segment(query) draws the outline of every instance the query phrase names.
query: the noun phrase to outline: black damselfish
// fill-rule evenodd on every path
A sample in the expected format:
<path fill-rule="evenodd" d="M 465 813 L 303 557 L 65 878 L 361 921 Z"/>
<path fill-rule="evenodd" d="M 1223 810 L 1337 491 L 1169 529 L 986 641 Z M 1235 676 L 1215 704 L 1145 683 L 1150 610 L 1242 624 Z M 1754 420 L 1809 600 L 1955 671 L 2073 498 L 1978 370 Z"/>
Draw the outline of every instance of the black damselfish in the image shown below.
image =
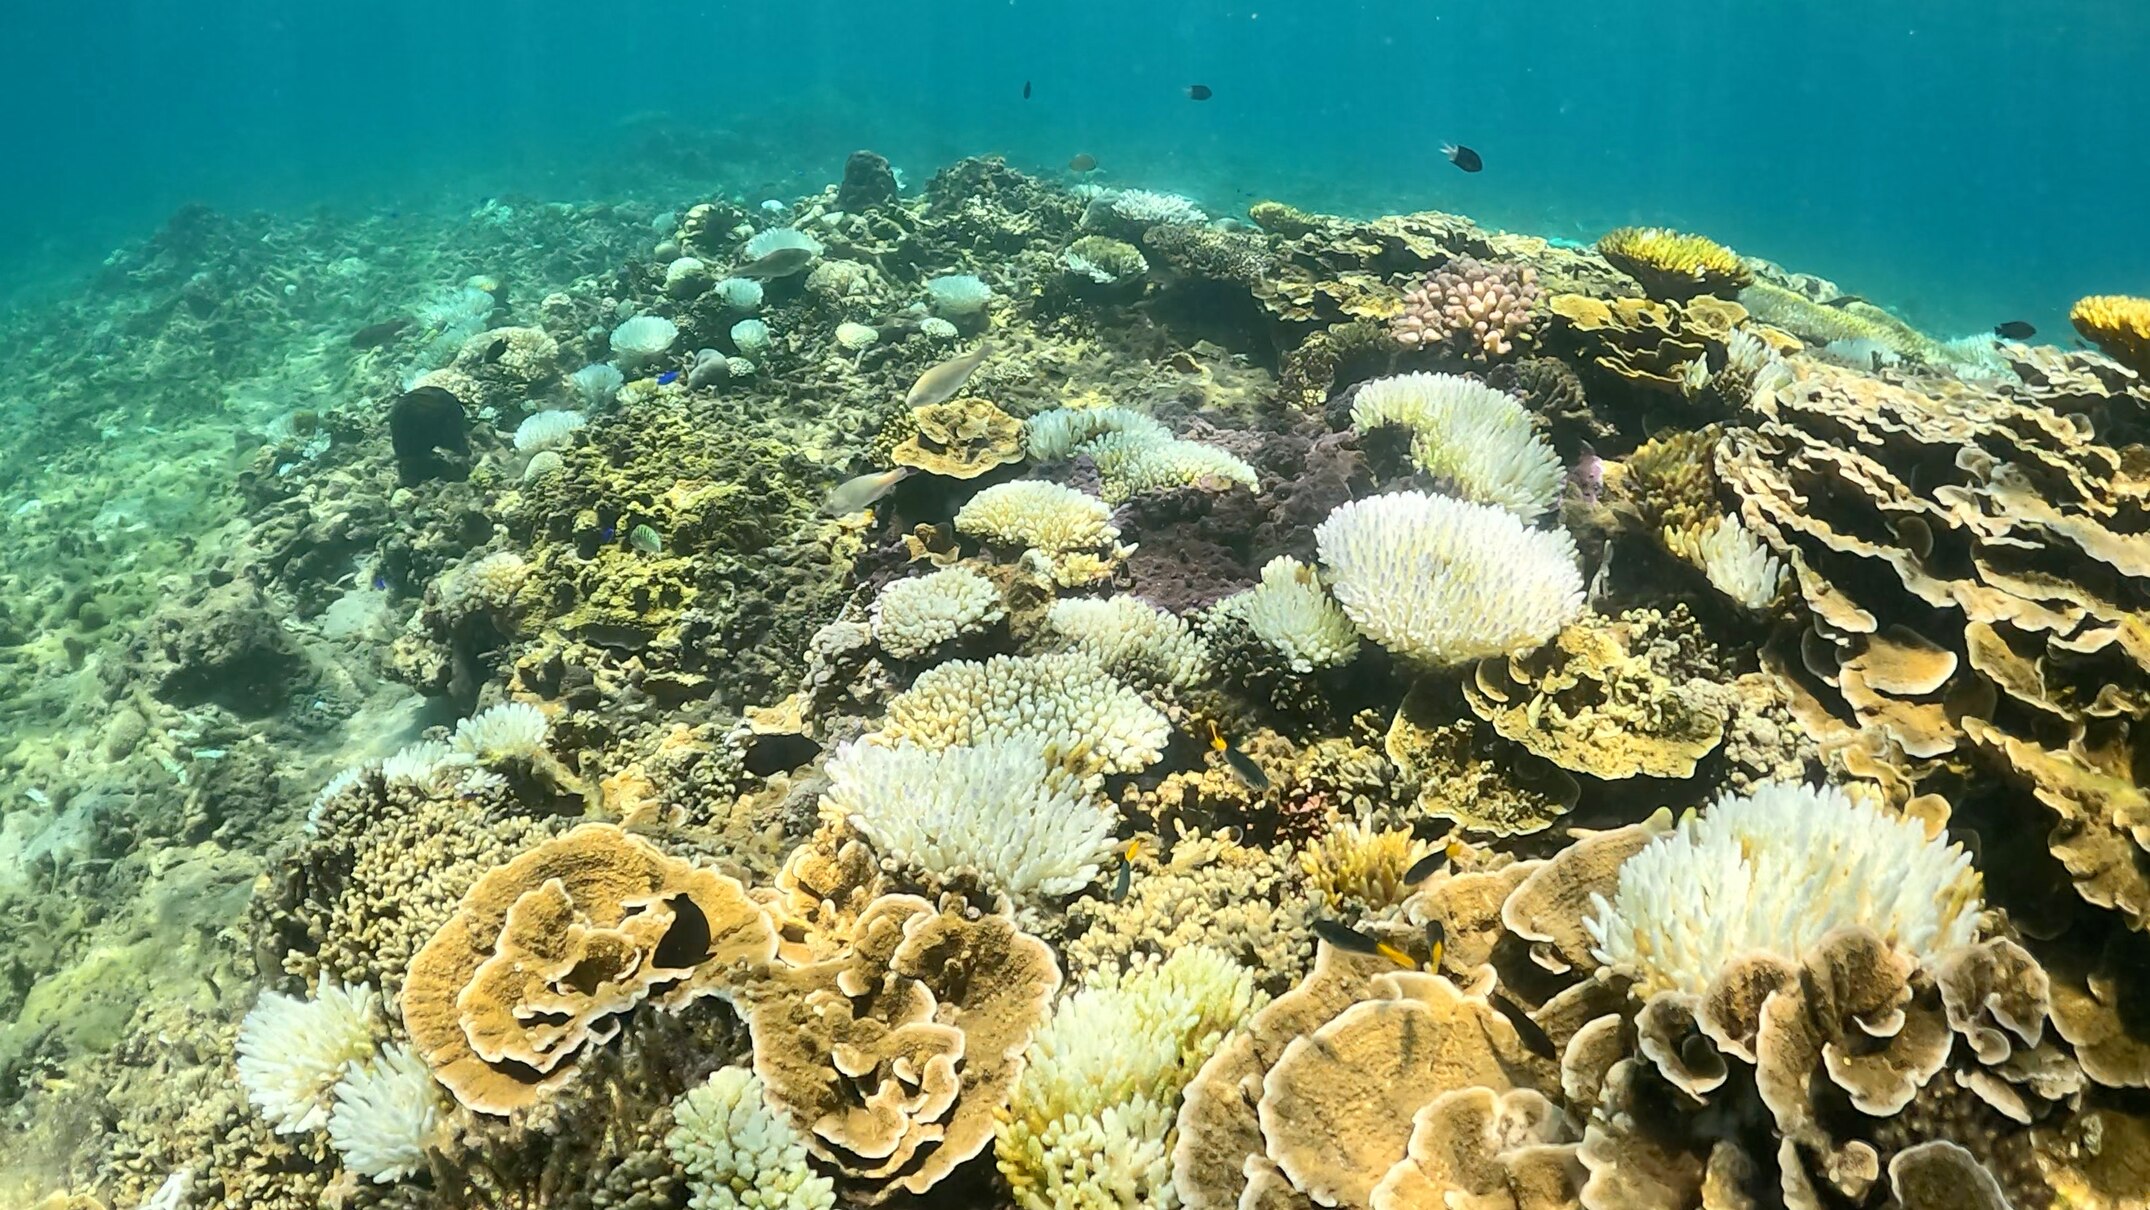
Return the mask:
<path fill-rule="evenodd" d="M 2022 321 L 2008 321 L 1996 326 L 1993 330 L 1997 337 L 2013 340 L 2026 340 L 2036 336 L 2036 329 L 2032 324 Z"/>
<path fill-rule="evenodd" d="M 1458 145 L 1444 145 L 1441 152 L 1463 171 L 1476 174 L 1484 168 L 1482 157 L 1474 150 L 1466 146 Z"/>
<path fill-rule="evenodd" d="M 1191 101 L 1206 101 L 1214 95 L 1211 87 L 1201 84 L 1195 84 L 1187 87 L 1186 94 Z"/>
<path fill-rule="evenodd" d="M 1023 86 L 1022 93 L 1023 99 L 1027 100 L 1031 98 L 1032 94 L 1032 86 L 1031 82 L 1026 80 Z"/>

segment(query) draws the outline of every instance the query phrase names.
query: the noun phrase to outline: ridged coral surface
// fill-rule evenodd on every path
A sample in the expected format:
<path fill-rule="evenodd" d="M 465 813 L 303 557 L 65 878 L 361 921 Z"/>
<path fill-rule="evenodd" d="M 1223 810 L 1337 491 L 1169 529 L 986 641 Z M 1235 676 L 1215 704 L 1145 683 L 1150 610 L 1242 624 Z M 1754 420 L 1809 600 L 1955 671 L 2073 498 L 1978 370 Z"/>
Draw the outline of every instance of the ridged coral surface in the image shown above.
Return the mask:
<path fill-rule="evenodd" d="M 1315 530 L 1325 574 L 1339 605 L 1365 635 L 1407 660 L 1439 668 L 1498 654 L 1520 654 L 1548 640 L 1582 609 L 1582 583 L 1573 541 L 1565 531 L 1531 530 L 1504 508 L 1406 491 L 1345 503 Z"/>

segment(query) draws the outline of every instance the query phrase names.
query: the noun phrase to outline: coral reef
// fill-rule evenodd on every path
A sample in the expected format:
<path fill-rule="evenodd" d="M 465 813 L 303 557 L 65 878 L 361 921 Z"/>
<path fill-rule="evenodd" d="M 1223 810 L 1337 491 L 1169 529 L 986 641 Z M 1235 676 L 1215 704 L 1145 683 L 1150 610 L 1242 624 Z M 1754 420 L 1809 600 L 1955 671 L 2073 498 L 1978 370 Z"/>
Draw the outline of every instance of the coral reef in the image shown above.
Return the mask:
<path fill-rule="evenodd" d="M 2150 550 L 2142 323 L 2131 299 L 2084 299 L 2077 327 L 2105 353 L 1931 337 L 1831 284 L 1657 228 L 1617 231 L 1592 248 L 1427 213 L 1351 220 L 1264 201 L 1240 223 L 1177 194 L 1036 178 L 993 158 L 961 160 L 910 191 L 886 158 L 860 151 L 804 197 L 724 166 L 665 203 L 521 204 L 408 221 L 180 215 L 61 305 L 0 315 L 0 362 L 24 395 L 23 456 L 0 470 L 0 714 L 8 825 L 0 831 L 0 1108 L 0 1200 L 8 1204 L 607 1210 L 748 1206 L 1723 1208 L 2150 1205 L 2145 948 L 2150 946 Z"/>

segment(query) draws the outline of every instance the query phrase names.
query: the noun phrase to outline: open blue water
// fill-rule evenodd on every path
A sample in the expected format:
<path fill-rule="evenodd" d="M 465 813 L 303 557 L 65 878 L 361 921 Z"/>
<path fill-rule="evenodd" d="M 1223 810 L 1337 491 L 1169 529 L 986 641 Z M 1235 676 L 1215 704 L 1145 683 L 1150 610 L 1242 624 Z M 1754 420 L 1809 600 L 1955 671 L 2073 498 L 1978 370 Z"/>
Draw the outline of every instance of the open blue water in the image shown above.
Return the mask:
<path fill-rule="evenodd" d="M 846 150 L 873 145 L 908 169 L 912 182 L 961 153 L 998 152 L 1025 166 L 1055 170 L 1077 151 L 1098 156 L 1106 183 L 1180 189 L 1229 214 L 1263 195 L 1348 212 L 1440 207 L 1510 228 L 1584 239 L 1627 221 L 1675 224 L 1837 281 L 1944 335 L 2024 317 L 2057 337 L 2067 304 L 2082 292 L 2143 290 L 2150 277 L 2143 204 L 2150 190 L 2150 9 L 2132 0 L 1848 0 L 1406 2 L 937 0 L 930 3 L 439 3 L 293 4 L 279 0 L 128 1 L 14 8 L 7 71 L 0 71 L 0 295 L 78 273 L 188 199 L 229 208 L 464 206 L 496 191 L 562 198 L 716 189 L 795 193 L 833 177 Z M 1444 140 L 1475 146 L 1488 169 L 1465 177 L 1437 154 Z M 1206 104 L 1183 97 L 1193 81 L 1215 88 Z"/>

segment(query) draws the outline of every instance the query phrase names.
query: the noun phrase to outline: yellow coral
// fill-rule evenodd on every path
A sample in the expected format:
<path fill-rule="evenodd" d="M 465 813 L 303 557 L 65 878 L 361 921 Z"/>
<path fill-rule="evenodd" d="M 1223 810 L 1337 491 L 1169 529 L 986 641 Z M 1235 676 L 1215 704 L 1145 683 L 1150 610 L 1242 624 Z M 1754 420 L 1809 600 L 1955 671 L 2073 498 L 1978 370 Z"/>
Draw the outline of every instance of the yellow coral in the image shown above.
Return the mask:
<path fill-rule="evenodd" d="M 1336 826 L 1300 853 L 1300 863 L 1312 886 L 1320 890 L 1332 904 L 1341 899 L 1352 899 L 1378 908 L 1400 903 L 1411 891 L 1403 876 L 1419 860 L 1433 850 L 1428 843 L 1415 839 L 1408 829 L 1377 829 L 1361 821 Z"/>
<path fill-rule="evenodd" d="M 1698 294 L 1724 294 L 1751 283 L 1753 274 L 1733 251 L 1703 236 L 1677 232 L 1664 228 L 1622 227 L 1608 233 L 1598 241 L 1598 251 L 1618 269 L 1639 281 L 1653 296 L 1683 300 Z"/>
<path fill-rule="evenodd" d="M 2077 331 L 2122 364 L 2141 373 L 2150 373 L 2150 299 L 2130 296 L 2106 295 L 2084 297 L 2071 309 L 2070 318 Z"/>

